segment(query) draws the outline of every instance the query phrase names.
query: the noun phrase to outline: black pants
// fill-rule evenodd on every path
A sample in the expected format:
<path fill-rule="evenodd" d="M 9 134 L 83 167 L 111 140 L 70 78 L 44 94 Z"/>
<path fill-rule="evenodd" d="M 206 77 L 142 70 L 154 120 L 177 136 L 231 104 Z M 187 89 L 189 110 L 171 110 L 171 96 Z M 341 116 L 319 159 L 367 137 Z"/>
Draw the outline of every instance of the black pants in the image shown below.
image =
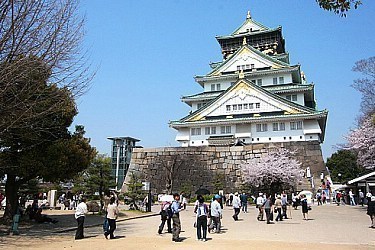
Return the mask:
<path fill-rule="evenodd" d="M 240 212 L 240 208 L 234 208 L 234 213 L 233 217 L 236 222 L 238 219 L 238 215 Z"/>
<path fill-rule="evenodd" d="M 287 205 L 282 205 L 282 210 L 283 214 L 282 214 L 285 220 L 286 218 L 287 220 Z"/>
<path fill-rule="evenodd" d="M 202 239 L 206 239 L 207 231 L 207 216 L 201 216 L 197 218 L 197 238 L 199 239 L 204 238 Z M 203 238 L 202 235 L 202 230 L 203 232 Z"/>
<path fill-rule="evenodd" d="M 116 228 L 116 220 L 114 219 L 107 219 L 108 221 L 109 227 L 109 231 L 107 232 L 105 232 L 106 237 L 108 235 L 110 235 L 110 239 L 114 239 L 115 238 L 114 236 L 114 232 Z"/>
<path fill-rule="evenodd" d="M 76 219 L 77 220 L 77 224 L 78 224 L 76 232 L 75 239 L 83 239 L 84 237 L 84 224 L 85 216 L 81 216 Z"/>
<path fill-rule="evenodd" d="M 168 233 L 172 233 L 171 222 L 171 218 L 167 216 L 161 216 L 161 221 L 162 221 L 159 227 L 158 233 L 161 234 L 164 228 L 165 222 L 167 222 Z"/>
<path fill-rule="evenodd" d="M 265 208 L 266 217 L 267 223 L 268 225 L 270 223 L 271 217 L 271 209 L 269 208 Z"/>
<path fill-rule="evenodd" d="M 280 220 L 281 222 L 282 220 L 282 212 L 281 214 L 282 209 L 280 208 L 278 208 L 276 209 L 278 214 L 277 213 L 276 221 Z"/>

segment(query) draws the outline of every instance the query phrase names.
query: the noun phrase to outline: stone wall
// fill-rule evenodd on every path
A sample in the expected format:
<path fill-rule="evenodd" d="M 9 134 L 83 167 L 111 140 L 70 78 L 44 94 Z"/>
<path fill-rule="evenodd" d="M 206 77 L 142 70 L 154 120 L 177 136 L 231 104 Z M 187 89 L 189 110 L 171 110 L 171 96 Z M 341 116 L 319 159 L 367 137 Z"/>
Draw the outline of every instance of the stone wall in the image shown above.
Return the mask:
<path fill-rule="evenodd" d="M 173 191 L 180 191 L 182 188 L 187 187 L 194 191 L 200 188 L 206 188 L 212 192 L 215 186 L 213 183 L 219 179 L 225 183 L 225 192 L 232 192 L 239 189 L 242 183 L 240 164 L 244 161 L 266 154 L 270 150 L 277 148 L 285 148 L 292 151 L 296 151 L 295 158 L 301 162 L 304 169 L 310 167 L 311 173 L 318 178 L 321 172 L 325 172 L 325 166 L 322 156 L 320 144 L 317 142 L 287 142 L 283 143 L 255 144 L 243 146 L 221 147 L 208 146 L 198 147 L 175 147 L 153 148 L 135 148 L 133 152 L 131 162 L 125 183 L 129 182 L 131 173 L 141 174 L 143 179 L 151 182 L 152 191 L 156 193 L 164 192 L 166 190 L 167 176 L 172 172 L 174 176 Z M 312 186 L 305 180 L 303 184 L 297 189 L 307 189 Z M 315 185 L 319 185 L 318 180 L 316 180 Z M 169 171 L 173 167 L 175 171 Z"/>

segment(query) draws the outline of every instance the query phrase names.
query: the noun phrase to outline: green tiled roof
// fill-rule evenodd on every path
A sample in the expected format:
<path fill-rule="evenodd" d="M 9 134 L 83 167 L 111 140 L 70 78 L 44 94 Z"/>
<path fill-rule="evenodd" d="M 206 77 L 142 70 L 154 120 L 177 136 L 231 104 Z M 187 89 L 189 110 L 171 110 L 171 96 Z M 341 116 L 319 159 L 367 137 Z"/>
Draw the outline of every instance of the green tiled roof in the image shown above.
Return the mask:
<path fill-rule="evenodd" d="M 281 26 L 279 26 L 279 27 L 271 29 L 255 31 L 251 32 L 238 34 L 233 34 L 233 33 L 230 35 L 218 36 L 214 37 L 218 40 L 222 40 L 232 38 L 247 36 L 251 35 L 255 35 L 259 34 L 268 33 L 280 30 L 281 28 Z"/>
<path fill-rule="evenodd" d="M 290 92 L 296 92 L 300 91 L 313 90 L 314 88 L 314 84 L 289 84 L 285 85 L 272 85 L 264 86 L 262 87 L 271 92 L 277 93 Z"/>
<path fill-rule="evenodd" d="M 184 100 L 187 99 L 191 100 L 202 99 L 211 99 L 216 97 L 222 93 L 224 91 L 213 91 L 211 92 L 204 92 L 192 95 L 184 96 L 180 99 Z"/>

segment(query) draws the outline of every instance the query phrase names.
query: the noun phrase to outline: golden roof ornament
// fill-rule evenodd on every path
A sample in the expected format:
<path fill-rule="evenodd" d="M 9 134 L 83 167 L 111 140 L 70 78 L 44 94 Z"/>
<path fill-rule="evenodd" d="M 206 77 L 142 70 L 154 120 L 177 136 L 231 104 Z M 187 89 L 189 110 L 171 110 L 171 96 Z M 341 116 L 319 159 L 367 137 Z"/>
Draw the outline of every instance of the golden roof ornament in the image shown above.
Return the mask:
<path fill-rule="evenodd" d="M 249 10 L 248 9 L 246 19 L 251 19 L 251 15 Z"/>
<path fill-rule="evenodd" d="M 247 40 L 245 36 L 243 39 L 243 45 L 247 45 Z"/>

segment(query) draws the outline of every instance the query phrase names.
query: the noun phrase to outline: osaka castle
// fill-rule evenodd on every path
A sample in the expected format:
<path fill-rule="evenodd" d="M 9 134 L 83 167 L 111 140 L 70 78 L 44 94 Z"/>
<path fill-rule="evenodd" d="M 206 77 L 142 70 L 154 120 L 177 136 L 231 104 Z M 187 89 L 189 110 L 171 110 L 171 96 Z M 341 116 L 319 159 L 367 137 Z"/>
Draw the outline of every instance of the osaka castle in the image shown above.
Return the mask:
<path fill-rule="evenodd" d="M 210 63 L 211 70 L 207 74 L 195 76 L 195 80 L 202 88 L 202 92 L 196 94 L 183 96 L 181 100 L 191 107 L 191 112 L 179 120 L 169 122 L 169 126 L 177 130 L 176 140 L 184 147 L 193 146 L 219 146 L 242 145 L 257 143 L 312 141 L 323 143 L 324 139 L 328 110 L 317 110 L 314 91 L 314 84 L 309 83 L 299 64 L 290 64 L 289 55 L 286 51 L 281 27 L 270 28 L 254 20 L 248 11 L 245 22 L 229 35 L 216 37 L 221 49 L 223 61 Z"/>

